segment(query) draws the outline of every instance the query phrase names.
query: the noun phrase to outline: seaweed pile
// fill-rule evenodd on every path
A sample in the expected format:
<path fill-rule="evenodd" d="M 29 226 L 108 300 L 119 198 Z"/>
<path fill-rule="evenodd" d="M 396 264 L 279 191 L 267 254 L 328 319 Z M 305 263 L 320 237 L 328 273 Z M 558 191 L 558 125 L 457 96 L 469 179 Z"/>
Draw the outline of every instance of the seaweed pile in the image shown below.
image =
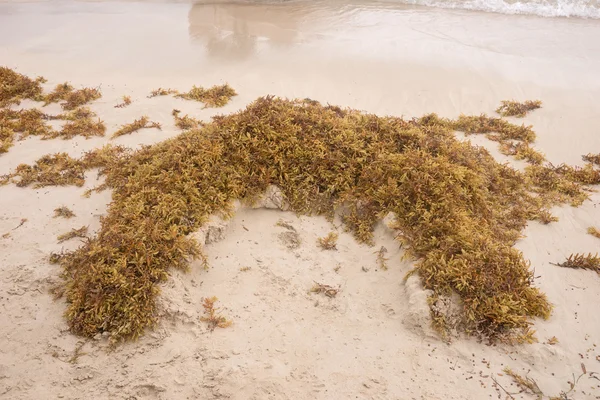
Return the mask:
<path fill-rule="evenodd" d="M 531 128 L 484 116 L 446 120 L 432 114 L 413 120 L 378 116 L 304 100 L 287 100 L 268 96 L 255 100 L 246 109 L 231 115 L 214 117 L 211 123 L 184 132 L 174 138 L 133 152 L 111 145 L 74 160 L 65 154 L 44 157 L 33 166 L 22 165 L 4 180 L 19 185 L 82 185 L 84 170 L 98 167 L 106 182 L 98 189 L 112 188 L 112 199 L 97 236 L 86 239 L 82 247 L 59 257 L 64 273 L 68 323 L 73 332 L 86 336 L 108 331 L 114 341 L 137 337 L 156 322 L 158 283 L 167 280 L 170 268 L 186 270 L 192 258 L 206 261 L 200 245 L 189 235 L 204 225 L 213 213 L 231 217 L 233 201 L 240 199 L 251 204 L 272 184 L 280 188 L 294 212 L 309 215 L 324 215 L 330 218 L 339 212 L 346 228 L 361 242 L 372 244 L 374 225 L 390 212 L 394 217 L 393 227 L 410 255 L 416 259 L 414 272 L 419 274 L 425 288 L 433 290 L 431 301 L 434 326 L 445 336 L 449 326 L 436 304 L 454 293 L 461 298 L 463 314 L 462 331 L 492 340 L 533 341 L 532 318 L 548 318 L 552 308 L 545 295 L 535 288 L 529 263 L 514 246 L 528 220 L 551 221 L 550 206 L 565 203 L 578 204 L 588 196 L 587 184 L 600 183 L 600 171 L 591 161 L 583 168 L 536 163 L 521 172 L 496 161 L 486 150 L 456 139 L 454 130 L 485 134 L 497 142 L 529 145 L 536 138 Z"/>
<path fill-rule="evenodd" d="M 46 80 L 41 77 L 33 80 L 6 67 L 0 67 L 0 154 L 8 151 L 16 139 L 21 140 L 29 136 L 38 136 L 43 140 L 58 138 L 69 139 L 79 135 L 88 138 L 92 136 L 104 136 L 106 128 L 101 120 L 89 109 L 82 106 L 101 97 L 99 89 L 85 88 L 76 91 L 69 83 L 58 84 L 52 92 L 45 94 L 41 85 Z M 49 115 L 35 108 L 31 109 L 12 110 L 10 106 L 19 104 L 26 99 L 42 102 L 46 105 L 65 100 L 61 105 L 66 112 L 58 115 Z M 46 121 L 50 120 L 62 120 L 67 121 L 60 130 L 56 130 Z"/>
<path fill-rule="evenodd" d="M 38 136 L 43 140 L 58 138 L 71 139 L 76 136 L 90 137 L 95 136 L 104 136 L 106 127 L 96 114 L 84 105 L 102 97 L 99 88 L 84 88 L 77 90 L 67 82 L 58 85 L 49 93 L 45 94 L 42 85 L 46 80 L 41 76 L 34 80 L 7 67 L 0 67 L 0 154 L 7 152 L 16 140 L 22 140 L 29 136 Z M 237 92 L 226 83 L 206 89 L 194 86 L 188 93 L 180 93 L 171 89 L 160 89 L 153 91 L 150 97 L 172 94 L 184 99 L 204 102 L 205 107 L 221 107 L 227 104 Z M 13 110 L 11 106 L 19 105 L 25 99 L 42 102 L 43 106 L 59 102 L 65 112 L 58 115 L 50 115 L 34 108 L 29 109 Z M 151 121 L 144 116 L 132 123 L 123 126 L 112 136 L 115 137 L 132 133 L 143 128 L 161 128 L 160 124 Z M 174 113 L 177 125 L 181 130 L 199 126 L 201 122 L 187 116 L 180 118 Z M 60 130 L 56 130 L 47 122 L 51 120 L 62 120 L 66 122 Z M 115 108 L 124 108 L 133 102 L 129 96 L 123 96 L 123 102 L 116 105 Z"/>

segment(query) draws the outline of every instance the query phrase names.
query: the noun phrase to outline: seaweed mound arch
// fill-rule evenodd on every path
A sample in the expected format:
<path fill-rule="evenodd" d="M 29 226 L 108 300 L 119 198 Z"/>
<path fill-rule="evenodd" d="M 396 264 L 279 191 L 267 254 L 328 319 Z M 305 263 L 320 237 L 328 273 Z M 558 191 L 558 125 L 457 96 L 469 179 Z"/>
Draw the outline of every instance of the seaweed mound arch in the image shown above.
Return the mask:
<path fill-rule="evenodd" d="M 394 227 L 410 255 L 416 259 L 415 268 L 425 288 L 433 290 L 431 302 L 455 292 L 461 298 L 465 332 L 493 339 L 532 340 L 531 322 L 534 317 L 548 318 L 552 308 L 545 295 L 535 288 L 528 262 L 514 246 L 528 220 L 552 221 L 548 206 L 586 196 L 582 187 L 572 179 L 567 186 L 541 184 L 540 178 L 563 183 L 581 171 L 534 165 L 536 174 L 518 171 L 498 162 L 484 149 L 456 139 L 454 129 L 472 133 L 493 131 L 496 139 L 507 133 L 510 139 L 530 142 L 534 136 L 532 129 L 485 116 L 450 121 L 432 114 L 413 120 L 378 116 L 304 100 L 293 101 L 263 96 L 238 113 L 215 117 L 211 123 L 160 143 L 134 151 L 108 146 L 66 164 L 64 155 L 51 156 L 38 166 L 20 166 L 10 180 L 28 174 L 28 182 L 40 182 L 39 176 L 54 173 L 52 156 L 60 159 L 61 165 L 75 164 L 81 170 L 98 166 L 107 179 L 101 188 L 113 188 L 112 199 L 98 234 L 76 250 L 60 257 L 65 279 L 63 290 L 68 304 L 66 317 L 73 333 L 89 336 L 108 331 L 114 340 L 136 337 L 156 322 L 158 283 L 167 279 L 170 268 L 187 269 L 191 259 L 204 258 L 200 244 L 189 235 L 204 226 L 212 214 L 231 215 L 234 200 L 255 201 L 272 185 L 279 187 L 293 211 L 303 214 L 332 216 L 339 211 L 346 227 L 360 242 L 371 243 L 374 223 L 391 212 L 394 216 Z M 434 324 L 443 335 L 446 328 L 443 315 L 432 312 Z"/>

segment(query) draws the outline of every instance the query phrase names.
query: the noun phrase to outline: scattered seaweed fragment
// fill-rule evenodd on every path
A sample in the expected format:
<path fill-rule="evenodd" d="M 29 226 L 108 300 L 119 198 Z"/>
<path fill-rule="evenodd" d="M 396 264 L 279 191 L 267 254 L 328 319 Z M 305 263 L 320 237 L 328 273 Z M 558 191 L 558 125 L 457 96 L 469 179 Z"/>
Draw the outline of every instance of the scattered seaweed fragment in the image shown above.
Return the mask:
<path fill-rule="evenodd" d="M 204 298 L 202 304 L 204 311 L 205 316 L 201 317 L 200 320 L 207 323 L 210 331 L 214 331 L 214 329 L 219 328 L 226 328 L 232 325 L 232 321 L 223 316 L 219 314 L 219 309 L 214 306 L 218 298 L 214 296 L 209 298 Z"/>
<path fill-rule="evenodd" d="M 159 88 L 150 92 L 152 93 L 148 96 L 146 97 L 151 98 L 159 96 L 164 96 L 172 94 L 176 94 L 179 92 L 176 90 L 168 88 L 170 89 L 167 89 Z"/>
<path fill-rule="evenodd" d="M 87 238 L 88 229 L 87 225 L 77 229 L 74 228 L 70 231 L 66 233 L 62 234 L 57 237 L 58 242 L 61 243 L 68 240 L 75 238 Z"/>
<path fill-rule="evenodd" d="M 381 246 L 381 248 L 376 252 L 377 254 L 377 262 L 379 266 L 383 271 L 388 270 L 388 268 L 387 264 L 388 258 L 385 257 L 385 255 L 388 251 L 386 247 L 385 246 Z"/>
<path fill-rule="evenodd" d="M 587 376 L 597 379 L 595 372 L 588 372 L 584 363 L 580 363 L 581 373 L 577 378 L 573 375 L 573 380 L 568 382 L 569 386 L 569 390 L 565 391 L 563 390 L 556 396 L 551 396 L 544 393 L 535 380 L 527 376 L 524 377 L 514 371 L 508 367 L 504 367 L 503 372 L 508 375 L 519 388 L 520 392 L 511 394 L 498 383 L 494 377 L 493 379 L 495 384 L 501 388 L 507 394 L 508 398 L 515 399 L 514 394 L 526 393 L 532 395 L 538 400 L 548 399 L 549 400 L 571 400 L 570 393 L 574 391 L 578 383 L 582 377 Z M 548 341 L 550 342 L 553 339 L 557 340 L 553 344 L 558 343 L 557 339 L 554 337 Z"/>
<path fill-rule="evenodd" d="M 361 242 L 371 243 L 374 225 L 382 217 L 392 212 L 399 239 L 417 261 L 416 268 L 425 288 L 433 290 L 433 299 L 455 294 L 460 298 L 465 332 L 492 339 L 532 339 L 531 318 L 550 316 L 551 306 L 543 293 L 532 285 L 533 274 L 521 252 L 513 248 L 528 220 L 550 218 L 548 207 L 585 194 L 582 185 L 594 180 L 593 172 L 532 165 L 543 169 L 536 179 L 495 161 L 486 150 L 456 139 L 453 132 L 460 123 L 471 133 L 504 132 L 505 136 L 532 141 L 535 135 L 529 128 L 477 117 L 467 126 L 464 117 L 456 121 L 443 120 L 433 114 L 412 121 L 320 106 L 318 102 L 291 101 L 265 96 L 233 115 L 215 117 L 212 123 L 157 144 L 129 153 L 113 146 L 70 163 L 63 159 L 60 177 L 68 172 L 79 178 L 79 173 L 97 163 L 101 164 L 106 186 L 113 189 L 112 200 L 98 234 L 61 258 L 68 306 L 66 317 L 72 332 L 86 336 L 109 331 L 113 340 L 136 337 L 155 323 L 158 283 L 167 279 L 169 268 L 186 269 L 192 259 L 206 260 L 199 244 L 189 234 L 199 229 L 215 213 L 229 215 L 235 199 L 257 199 L 272 185 L 278 186 L 293 212 L 331 216 L 340 209 L 344 224 Z M 541 196 L 552 191 L 556 177 L 580 185 L 558 197 Z M 52 175 L 50 180 L 38 171 L 43 182 L 63 182 Z M 26 182 L 40 185 L 35 173 Z M 77 178 L 64 181 L 77 185 Z"/>
<path fill-rule="evenodd" d="M 123 108 L 131 104 L 132 102 L 131 97 L 126 95 L 122 97 L 122 102 L 114 106 L 114 108 Z"/>
<path fill-rule="evenodd" d="M 61 253 L 51 252 L 48 260 L 50 264 L 60 264 L 61 259 L 64 257 L 64 253 Z"/>
<path fill-rule="evenodd" d="M 585 162 L 590 163 L 596 166 L 600 167 L 600 154 L 589 154 L 582 156 L 582 158 Z"/>
<path fill-rule="evenodd" d="M 162 129 L 161 124 L 156 122 L 150 121 L 147 116 L 143 116 L 140 118 L 135 120 L 132 123 L 123 125 L 120 129 L 113 134 L 112 138 L 114 138 L 125 135 L 130 134 L 144 128 L 156 128 L 160 130 Z"/>
<path fill-rule="evenodd" d="M 509 100 L 510 101 L 505 100 L 501 102 L 501 104 L 496 110 L 496 112 L 505 117 L 508 116 L 513 116 L 521 118 L 525 116 L 530 111 L 541 108 L 542 102 L 539 100 L 528 100 L 522 103 L 520 102 Z"/>
<path fill-rule="evenodd" d="M 335 288 L 329 285 L 318 283 L 316 281 L 310 291 L 310 292 L 319 294 L 323 294 L 328 297 L 332 298 L 336 297 L 339 291 L 339 288 Z"/>
<path fill-rule="evenodd" d="M 189 92 L 176 94 L 175 97 L 202 102 L 205 104 L 205 108 L 213 107 L 217 108 L 225 106 L 231 99 L 233 97 L 237 95 L 234 89 L 227 84 L 215 86 L 207 89 L 200 87 L 193 86 Z"/>
<path fill-rule="evenodd" d="M 180 110 L 174 109 L 172 112 L 175 122 L 175 124 L 179 129 L 184 130 L 197 129 L 203 126 L 204 124 L 203 122 L 197 119 L 190 117 L 186 114 L 185 116 L 181 117 L 178 115 L 182 112 Z"/>
<path fill-rule="evenodd" d="M 74 217 L 75 213 L 67 207 L 66 206 L 62 206 L 57 208 L 54 210 L 54 218 L 55 218 L 59 217 L 68 219 Z"/>
<path fill-rule="evenodd" d="M 577 253 L 575 254 L 571 254 L 567 259 L 567 260 L 557 266 L 568 268 L 579 269 L 586 269 L 595 271 L 600 274 L 600 258 L 597 253 L 593 255 L 590 253 L 586 255 Z"/>
<path fill-rule="evenodd" d="M 317 242 L 320 247 L 325 250 L 333 250 L 337 249 L 337 244 L 338 234 L 334 232 L 330 232 L 327 236 L 320 238 L 317 239 Z"/>
<path fill-rule="evenodd" d="M 0 107 L 6 107 L 13 104 L 20 105 L 21 100 L 28 99 L 36 101 L 43 101 L 43 89 L 40 85 L 46 81 L 43 77 L 39 77 L 34 80 L 7 67 L 0 67 Z"/>
<path fill-rule="evenodd" d="M 546 343 L 550 345 L 555 345 L 559 343 L 558 337 L 557 339 L 556 336 L 553 336 L 547 340 Z"/>
<path fill-rule="evenodd" d="M 600 238 L 600 230 L 597 229 L 599 228 L 593 227 L 588 227 L 587 232 L 589 234 L 597 238 Z"/>

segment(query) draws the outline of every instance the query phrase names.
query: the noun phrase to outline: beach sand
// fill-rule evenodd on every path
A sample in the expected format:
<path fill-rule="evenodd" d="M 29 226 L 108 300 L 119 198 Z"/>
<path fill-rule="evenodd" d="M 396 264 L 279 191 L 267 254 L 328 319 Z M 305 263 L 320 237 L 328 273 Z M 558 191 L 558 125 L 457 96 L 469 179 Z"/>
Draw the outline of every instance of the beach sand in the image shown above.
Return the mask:
<path fill-rule="evenodd" d="M 535 282 L 555 306 L 551 319 L 534 323 L 539 343 L 515 346 L 482 344 L 471 338 L 458 338 L 448 345 L 430 330 L 426 294 L 416 277 L 402 281 L 412 266 L 383 222 L 376 228 L 374 248 L 358 243 L 340 228 L 338 251 L 321 251 L 315 241 L 335 228 L 323 218 L 299 216 L 271 208 L 239 209 L 231 221 L 214 223 L 207 249 L 209 271 L 194 263 L 188 273 L 174 271 L 161 292 L 159 325 L 140 339 L 111 349 L 103 336 L 88 340 L 70 334 L 63 316 L 65 301 L 54 301 L 48 290 L 59 278 L 60 268 L 47 262 L 50 252 L 77 248 L 77 240 L 57 245 L 56 235 L 86 224 L 95 232 L 111 198 L 108 191 L 83 198 L 81 193 L 97 184 L 92 172 L 83 187 L 18 188 L 13 185 L 0 187 L 0 234 L 11 232 L 0 243 L 0 398 L 188 399 L 505 399 L 505 388 L 515 398 L 537 398 L 522 393 L 502 371 L 506 367 L 535 380 L 547 396 L 570 390 L 569 382 L 581 374 L 581 362 L 590 371 L 600 371 L 600 322 L 596 305 L 600 304 L 600 276 L 593 272 L 562 269 L 552 265 L 574 252 L 597 252 L 600 242 L 585 231 L 600 220 L 599 193 L 578 208 L 555 208 L 559 221 L 546 226 L 531 221 L 518 245 L 535 270 Z M 64 151 L 75 157 L 109 142 L 111 132 L 145 114 L 164 125 L 162 131 L 148 129 L 111 141 L 135 148 L 178 135 L 170 112 L 174 107 L 202 119 L 239 110 L 257 97 L 269 94 L 292 98 L 307 98 L 384 115 L 411 117 L 434 112 L 446 117 L 493 112 L 501 100 L 541 99 L 544 106 L 523 119 L 539 134 L 535 146 L 553 163 L 581 164 L 581 154 L 600 151 L 600 41 L 600 24 L 594 20 L 556 19 L 410 7 L 375 2 L 258 4 L 213 4 L 109 2 L 16 2 L 0 2 L 0 63 L 30 76 L 44 75 L 47 89 L 68 79 L 74 86 L 100 87 L 103 97 L 90 106 L 108 126 L 106 138 L 41 141 L 35 138 L 24 139 L 0 157 L 0 175 L 49 153 Z M 227 82 L 240 94 L 223 109 L 203 109 L 196 103 L 170 97 L 146 98 L 151 90 L 164 86 L 186 91 L 193 85 L 209 86 Z M 201 298 L 215 295 L 233 326 L 210 332 L 202 321 Z M 600 381 L 584 376 L 569 395 L 571 399 L 600 399 Z M 292 225 L 301 237 L 301 246 L 291 250 L 281 240 L 280 218 Z M 315 282 L 341 288 L 335 299 L 308 292 Z M 479 136 L 470 140 L 489 149 L 498 159 L 523 166 L 500 155 L 495 144 Z M 54 208 L 64 205 L 74 210 L 76 219 L 52 219 Z M 388 271 L 379 270 L 375 254 L 382 245 L 388 249 Z M 123 109 L 114 108 L 124 94 L 132 97 L 134 103 Z M 46 107 L 49 112 L 59 111 L 57 104 Z"/>

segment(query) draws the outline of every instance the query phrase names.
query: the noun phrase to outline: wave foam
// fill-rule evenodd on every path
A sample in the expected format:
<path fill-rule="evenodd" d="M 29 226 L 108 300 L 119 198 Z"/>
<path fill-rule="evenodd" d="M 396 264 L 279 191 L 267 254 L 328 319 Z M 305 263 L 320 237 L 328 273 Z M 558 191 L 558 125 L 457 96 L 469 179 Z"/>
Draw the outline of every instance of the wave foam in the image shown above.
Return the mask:
<path fill-rule="evenodd" d="M 534 0 L 518 1 L 496 0 L 397 0 L 405 4 L 443 8 L 472 10 L 510 14 L 519 14 L 536 15 L 546 17 L 574 17 L 600 19 L 600 0 Z"/>

